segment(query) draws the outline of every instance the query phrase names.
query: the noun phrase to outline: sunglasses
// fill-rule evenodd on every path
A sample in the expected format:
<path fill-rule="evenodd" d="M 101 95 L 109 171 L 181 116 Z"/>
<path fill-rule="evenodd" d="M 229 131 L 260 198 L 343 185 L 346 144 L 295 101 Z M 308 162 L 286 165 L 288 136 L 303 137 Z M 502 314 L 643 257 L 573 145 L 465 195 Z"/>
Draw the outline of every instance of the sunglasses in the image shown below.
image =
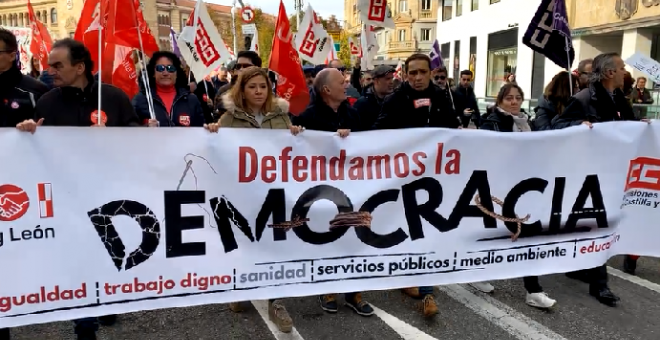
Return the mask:
<path fill-rule="evenodd" d="M 340 72 L 344 72 L 346 71 L 346 67 L 339 67 L 335 69 L 339 70 Z"/>
<path fill-rule="evenodd" d="M 445 80 L 446 78 L 446 76 L 435 76 L 434 79 L 437 80 Z"/>
<path fill-rule="evenodd" d="M 163 72 L 167 71 L 169 73 L 176 73 L 176 67 L 173 65 L 156 65 L 155 70 L 157 72 Z"/>
<path fill-rule="evenodd" d="M 235 70 L 238 70 L 250 67 L 251 67 L 255 66 L 251 64 L 236 64 L 235 66 Z"/>

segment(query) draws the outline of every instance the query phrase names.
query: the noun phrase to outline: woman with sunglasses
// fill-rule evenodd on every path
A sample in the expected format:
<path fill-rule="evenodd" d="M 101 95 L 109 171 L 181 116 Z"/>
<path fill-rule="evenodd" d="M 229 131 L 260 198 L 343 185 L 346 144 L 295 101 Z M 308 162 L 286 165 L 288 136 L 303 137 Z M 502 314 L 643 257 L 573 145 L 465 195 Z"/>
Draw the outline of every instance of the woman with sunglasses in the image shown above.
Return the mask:
<path fill-rule="evenodd" d="M 151 118 L 147 95 L 141 92 L 134 97 L 133 104 L 136 112 L 145 125 L 153 127 L 187 127 L 191 126 L 202 127 L 205 122 L 202 106 L 198 98 L 190 92 L 186 75 L 180 61 L 175 54 L 167 51 L 159 51 L 154 53 L 147 66 L 147 71 L 153 104 L 155 119 Z"/>

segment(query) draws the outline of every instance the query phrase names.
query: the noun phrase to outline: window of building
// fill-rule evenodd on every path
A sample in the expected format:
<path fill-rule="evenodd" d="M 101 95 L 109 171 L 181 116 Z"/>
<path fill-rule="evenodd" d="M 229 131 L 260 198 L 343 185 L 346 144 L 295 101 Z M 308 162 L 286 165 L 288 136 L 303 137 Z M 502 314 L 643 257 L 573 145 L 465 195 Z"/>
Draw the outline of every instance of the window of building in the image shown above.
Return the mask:
<path fill-rule="evenodd" d="M 402 29 L 398 31 L 398 40 L 401 41 L 406 41 L 406 30 Z"/>
<path fill-rule="evenodd" d="M 479 0 L 471 0 L 471 11 L 474 11 L 478 10 L 479 6 Z"/>
<path fill-rule="evenodd" d="M 499 0 L 490 0 L 490 4 L 500 3 L 499 2 L 501 1 Z"/>
<path fill-rule="evenodd" d="M 182 16 L 182 22 L 181 26 L 182 28 L 185 27 L 188 20 L 188 17 L 186 16 Z"/>
<path fill-rule="evenodd" d="M 36 12 L 36 16 L 39 21 L 41 21 L 41 12 L 37 11 L 39 12 Z"/>
<path fill-rule="evenodd" d="M 19 22 L 21 27 L 25 26 L 25 23 L 23 13 L 20 13 L 19 18 Z"/>
<path fill-rule="evenodd" d="M 47 24 L 48 22 L 48 18 L 47 11 L 45 10 L 42 11 L 43 24 Z"/>
<path fill-rule="evenodd" d="M 399 0 L 399 12 L 403 13 L 408 11 L 407 4 L 407 0 Z"/>
<path fill-rule="evenodd" d="M 509 47 L 511 48 L 506 48 L 491 50 L 488 51 L 488 67 L 487 90 L 486 95 L 490 97 L 496 97 L 501 87 L 505 82 L 506 78 L 511 74 L 516 74 L 517 64 L 517 47 Z"/>
<path fill-rule="evenodd" d="M 476 67 L 477 41 L 477 37 L 470 37 L 470 44 L 469 51 L 470 55 L 469 60 L 469 70 L 472 72 L 473 76 L 472 78 L 474 83 Z"/>
<path fill-rule="evenodd" d="M 421 41 L 430 41 L 431 39 L 431 29 L 427 28 L 422 28 L 421 30 L 420 37 Z"/>
<path fill-rule="evenodd" d="M 462 10 L 463 0 L 456 0 L 456 17 L 458 17 L 462 15 Z"/>
<path fill-rule="evenodd" d="M 69 38 L 72 38 L 73 39 L 75 35 L 75 32 L 69 32 Z"/>
<path fill-rule="evenodd" d="M 52 8 L 50 13 L 50 17 L 51 25 L 56 25 L 58 21 L 57 12 L 58 11 L 54 8 Z"/>
<path fill-rule="evenodd" d="M 452 17 L 453 0 L 442 0 L 442 21 L 450 20 Z"/>
<path fill-rule="evenodd" d="M 449 59 L 450 45 L 452 43 L 448 42 L 441 45 L 440 46 L 442 60 L 446 68 L 446 63 Z"/>
<path fill-rule="evenodd" d="M 424 10 L 431 10 L 432 8 L 432 4 L 431 0 L 422 0 L 421 5 L 421 9 Z"/>

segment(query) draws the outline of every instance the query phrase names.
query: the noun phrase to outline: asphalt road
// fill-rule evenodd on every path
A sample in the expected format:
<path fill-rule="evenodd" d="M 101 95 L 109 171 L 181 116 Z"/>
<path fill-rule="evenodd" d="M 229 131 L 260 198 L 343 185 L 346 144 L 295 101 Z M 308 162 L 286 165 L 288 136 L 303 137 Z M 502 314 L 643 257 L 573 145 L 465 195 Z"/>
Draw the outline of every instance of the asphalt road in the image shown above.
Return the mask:
<path fill-rule="evenodd" d="M 227 305 L 213 305 L 135 313 L 120 316 L 118 323 L 111 327 L 102 327 L 98 339 L 137 340 L 177 340 L 232 339 L 259 340 L 263 339 L 316 340 L 432 340 L 436 339 L 467 340 L 568 340 L 597 339 L 620 340 L 660 340 L 660 260 L 653 258 L 643 258 L 639 260 L 636 278 L 620 273 L 622 258 L 613 258 L 610 262 L 610 288 L 622 298 L 619 306 L 612 308 L 604 306 L 588 295 L 587 285 L 567 278 L 563 275 L 541 277 L 541 284 L 550 296 L 559 302 L 551 311 L 538 310 L 524 304 L 525 291 L 521 280 L 493 281 L 496 291 L 488 296 L 478 292 L 466 285 L 437 286 L 435 295 L 441 312 L 434 319 L 426 320 L 421 315 L 418 302 L 402 296 L 398 291 L 365 292 L 365 298 L 377 308 L 377 314 L 369 318 L 360 317 L 344 306 L 336 315 L 324 314 L 314 297 L 286 299 L 285 304 L 294 321 L 295 331 L 289 334 L 281 334 L 267 321 L 266 302 L 256 301 L 243 313 L 235 314 L 228 310 Z M 75 339 L 70 321 L 57 323 L 20 327 L 12 330 L 12 339 L 39 340 Z"/>

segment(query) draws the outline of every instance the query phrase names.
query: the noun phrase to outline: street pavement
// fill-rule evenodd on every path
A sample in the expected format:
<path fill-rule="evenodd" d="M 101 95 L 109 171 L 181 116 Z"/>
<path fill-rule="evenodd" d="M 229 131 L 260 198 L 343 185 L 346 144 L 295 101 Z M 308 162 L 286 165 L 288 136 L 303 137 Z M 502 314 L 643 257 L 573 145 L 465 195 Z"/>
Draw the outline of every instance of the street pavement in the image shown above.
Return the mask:
<path fill-rule="evenodd" d="M 117 324 L 111 327 L 102 327 L 98 339 L 129 340 L 204 340 L 208 339 L 283 340 L 447 340 L 586 340 L 597 339 L 620 340 L 660 340 L 660 259 L 640 258 L 636 277 L 621 273 L 622 257 L 616 257 L 609 260 L 610 288 L 622 298 L 620 304 L 614 308 L 602 305 L 589 295 L 587 285 L 559 274 L 542 277 L 540 281 L 546 292 L 559 303 L 551 310 L 545 312 L 525 305 L 525 293 L 521 279 L 492 282 L 496 289 L 493 294 L 482 294 L 468 285 L 437 286 L 435 295 L 441 312 L 434 319 L 424 319 L 421 315 L 419 302 L 403 296 L 397 291 L 366 292 L 363 296 L 376 307 L 377 314 L 369 318 L 360 317 L 344 306 L 336 315 L 329 315 L 321 310 L 316 297 L 286 299 L 285 304 L 294 321 L 295 330 L 289 334 L 280 334 L 268 319 L 265 301 L 253 301 L 244 312 L 237 314 L 231 312 L 226 305 L 212 305 L 134 313 L 120 316 Z M 39 340 L 75 339 L 70 321 L 16 328 L 12 330 L 12 339 Z"/>

